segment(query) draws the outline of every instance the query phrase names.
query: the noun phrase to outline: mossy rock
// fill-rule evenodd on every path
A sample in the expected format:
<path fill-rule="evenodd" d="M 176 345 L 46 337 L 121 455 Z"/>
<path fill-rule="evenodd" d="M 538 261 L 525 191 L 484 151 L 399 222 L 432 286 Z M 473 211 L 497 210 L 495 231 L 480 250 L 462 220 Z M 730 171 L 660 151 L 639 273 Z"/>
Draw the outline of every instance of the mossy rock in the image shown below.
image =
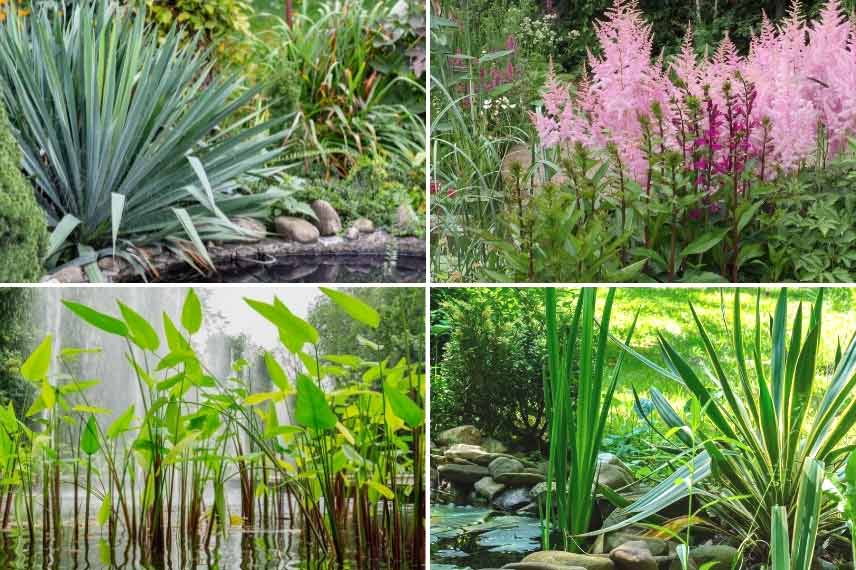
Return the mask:
<path fill-rule="evenodd" d="M 20 150 L 12 135 L 6 111 L 0 103 L 0 283 L 37 282 L 43 274 L 41 259 L 45 252 L 47 241 L 45 214 L 37 202 L 32 187 L 21 172 Z"/>

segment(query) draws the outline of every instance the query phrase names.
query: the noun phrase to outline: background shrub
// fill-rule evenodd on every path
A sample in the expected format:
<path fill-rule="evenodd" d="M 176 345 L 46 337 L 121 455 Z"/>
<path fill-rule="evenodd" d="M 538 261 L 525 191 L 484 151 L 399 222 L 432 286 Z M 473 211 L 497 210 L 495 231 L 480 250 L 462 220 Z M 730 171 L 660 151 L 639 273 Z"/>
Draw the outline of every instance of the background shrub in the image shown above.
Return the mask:
<path fill-rule="evenodd" d="M 26 411 L 32 403 L 35 388 L 20 376 L 19 369 L 33 346 L 33 335 L 28 325 L 31 321 L 29 313 L 33 289 L 24 288 L 0 288 L 0 405 L 5 406 L 12 403 L 19 418 L 23 419 Z"/>
<path fill-rule="evenodd" d="M 47 242 L 46 224 L 44 214 L 36 201 L 33 189 L 24 177 L 20 169 L 21 162 L 19 148 L 11 132 L 5 109 L 0 102 L 0 282 L 6 283 L 31 282 L 38 281 L 43 272 L 41 261 Z"/>
<path fill-rule="evenodd" d="M 377 361 L 378 352 L 359 340 L 360 336 L 366 337 L 383 346 L 381 352 L 389 357 L 388 365 L 393 366 L 404 356 L 411 362 L 423 362 L 425 353 L 424 324 L 424 290 L 420 288 L 349 288 L 342 290 L 374 307 L 380 314 L 380 327 L 375 331 L 351 318 L 344 317 L 340 308 L 327 298 L 321 298 L 310 311 L 308 320 L 320 333 L 320 351 L 329 354 L 355 354 L 368 361 Z"/>
<path fill-rule="evenodd" d="M 546 353 L 542 289 L 444 289 L 432 294 L 432 409 L 432 428 L 435 433 L 462 424 L 472 424 L 502 441 L 537 447 L 545 434 L 546 424 L 542 376 Z"/>

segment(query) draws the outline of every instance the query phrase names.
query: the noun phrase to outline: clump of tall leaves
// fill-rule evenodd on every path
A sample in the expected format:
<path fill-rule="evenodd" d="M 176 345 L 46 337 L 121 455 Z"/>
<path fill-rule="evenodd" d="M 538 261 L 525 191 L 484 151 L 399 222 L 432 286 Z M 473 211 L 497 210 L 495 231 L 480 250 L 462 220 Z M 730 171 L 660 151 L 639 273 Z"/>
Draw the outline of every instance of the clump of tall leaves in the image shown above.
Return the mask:
<path fill-rule="evenodd" d="M 284 139 L 283 157 L 304 163 L 304 174 L 346 176 L 361 156 L 369 156 L 388 161 L 390 170 L 397 174 L 423 168 L 426 159 L 423 115 L 425 89 L 415 78 L 422 73 L 411 74 L 407 69 L 408 54 L 424 45 L 424 36 L 415 35 L 391 25 L 398 18 L 417 20 L 425 17 L 404 3 L 394 3 L 388 0 L 372 3 L 355 0 L 319 3 L 317 14 L 297 14 L 291 23 L 278 19 L 253 41 L 254 61 L 259 65 L 258 73 L 270 83 L 271 114 L 286 119 L 289 128 Z"/>
<path fill-rule="evenodd" d="M 703 369 L 679 353 L 662 333 L 659 338 L 664 365 L 655 363 L 624 345 L 624 349 L 664 378 L 683 388 L 702 405 L 707 422 L 694 431 L 660 393 L 651 393 L 655 409 L 687 449 L 688 463 L 625 509 L 629 517 L 621 526 L 645 519 L 692 492 L 701 502 L 701 511 L 729 521 L 730 532 L 753 547 L 762 549 L 784 525 L 795 539 L 806 528 L 797 513 L 818 511 L 816 534 L 820 540 L 834 530 L 838 519 L 830 495 L 813 498 L 818 503 L 800 508 L 800 501 L 809 500 L 809 490 L 800 491 L 805 476 L 815 483 L 824 467 L 832 473 L 842 466 L 846 456 L 848 438 L 856 421 L 856 375 L 856 337 L 851 337 L 844 350 L 839 352 L 828 380 L 818 378 L 823 318 L 823 290 L 819 290 L 815 304 L 807 310 L 800 303 L 788 328 L 788 291 L 782 288 L 771 320 L 765 322 L 760 313 L 760 291 L 756 298 L 754 328 L 749 330 L 743 322 L 739 290 L 735 290 L 731 323 L 723 322 L 730 335 L 728 356 L 718 349 L 691 304 L 698 340 L 704 351 Z"/>
<path fill-rule="evenodd" d="M 200 48 L 197 38 L 188 38 L 175 26 L 162 38 L 146 24 L 144 7 L 120 6 L 106 0 L 81 1 L 60 16 L 38 7 L 31 16 L 22 19 L 13 14 L 0 25 L 0 91 L 23 154 L 23 168 L 32 180 L 53 231 L 47 255 L 48 267 L 81 256 L 113 252 L 135 261 L 134 245 L 165 241 L 171 248 L 204 264 L 207 260 L 203 239 L 244 239 L 247 234 L 229 219 L 237 215 L 263 217 L 282 192 L 273 190 L 250 196 L 239 191 L 243 178 L 257 172 L 280 151 L 275 148 L 282 134 L 270 132 L 271 123 L 245 129 L 245 120 L 226 126 L 226 118 L 247 105 L 256 91 L 242 91 L 242 78 L 213 75 L 211 53 Z"/>
<path fill-rule="evenodd" d="M 550 447 L 546 497 L 543 509 L 542 539 L 544 548 L 549 550 L 552 544 L 550 536 L 553 529 L 561 531 L 563 549 L 583 550 L 576 537 L 588 531 L 594 507 L 599 452 L 606 422 L 624 357 L 622 352 L 609 377 L 606 368 L 607 348 L 609 344 L 609 328 L 615 290 L 610 290 L 606 298 L 597 333 L 595 312 L 596 288 L 582 288 L 570 323 L 564 326 L 558 322 L 557 289 L 547 288 L 545 294 L 545 312 L 547 331 L 547 373 L 545 377 L 545 399 L 549 412 Z M 632 337 L 635 322 L 629 331 L 626 342 Z"/>

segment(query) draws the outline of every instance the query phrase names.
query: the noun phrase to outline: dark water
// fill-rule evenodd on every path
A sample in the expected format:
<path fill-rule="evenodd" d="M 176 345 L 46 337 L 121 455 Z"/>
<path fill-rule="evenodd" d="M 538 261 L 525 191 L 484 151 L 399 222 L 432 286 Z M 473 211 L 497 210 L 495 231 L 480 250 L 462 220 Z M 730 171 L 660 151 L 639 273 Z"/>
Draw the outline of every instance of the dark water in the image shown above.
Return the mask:
<path fill-rule="evenodd" d="M 313 256 L 292 255 L 265 262 L 239 261 L 237 265 L 208 276 L 193 272 L 162 276 L 162 282 L 254 283 L 425 283 L 426 266 L 424 257 L 401 255 L 394 259 L 388 259 L 382 256 L 351 255 L 331 256 Z"/>
<path fill-rule="evenodd" d="M 203 545 L 196 551 L 183 550 L 176 540 L 171 555 L 162 568 L 172 570 L 195 570 L 200 569 L 223 570 L 317 570 L 338 568 L 354 570 L 359 566 L 354 562 L 347 562 L 342 566 L 336 566 L 328 558 L 308 559 L 306 549 L 300 549 L 300 532 L 296 530 L 246 531 L 233 528 L 225 538 L 221 536 L 213 537 L 207 550 Z M 142 565 L 140 549 L 130 548 L 126 542 L 117 541 L 116 547 L 111 547 L 106 538 L 95 531 L 87 542 L 81 539 L 76 548 L 72 541 L 70 528 L 65 531 L 67 538 L 60 549 L 43 545 L 39 537 L 35 543 L 30 543 L 27 537 L 13 532 L 0 533 L 0 570 L 134 570 L 153 569 L 158 567 Z"/>
<path fill-rule="evenodd" d="M 529 553 L 540 549 L 540 521 L 534 517 L 505 514 L 480 507 L 445 505 L 433 505 L 431 509 L 431 570 L 478 570 L 484 568 L 500 568 L 505 564 L 519 561 Z"/>

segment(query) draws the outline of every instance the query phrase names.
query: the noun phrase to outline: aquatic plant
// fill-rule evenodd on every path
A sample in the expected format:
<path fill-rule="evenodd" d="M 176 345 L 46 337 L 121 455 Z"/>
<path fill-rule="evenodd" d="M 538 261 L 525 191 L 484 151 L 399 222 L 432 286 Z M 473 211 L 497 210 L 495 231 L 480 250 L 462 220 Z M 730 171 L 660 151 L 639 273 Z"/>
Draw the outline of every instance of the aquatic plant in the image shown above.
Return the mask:
<path fill-rule="evenodd" d="M 844 461 L 848 437 L 856 421 L 856 399 L 852 398 L 856 380 L 856 337 L 851 337 L 845 348 L 840 351 L 825 391 L 816 399 L 818 353 L 821 340 L 823 289 L 805 320 L 802 304 L 796 311 L 789 335 L 787 324 L 787 289 L 781 289 L 769 329 L 760 316 L 760 292 L 756 300 L 754 332 L 745 331 L 741 314 L 739 290 L 735 290 L 731 327 L 730 347 L 734 365 L 733 371 L 714 344 L 691 303 L 690 307 L 697 329 L 697 338 L 704 348 L 712 388 L 703 381 L 689 361 L 675 350 L 663 333 L 658 338 L 665 365 L 660 366 L 624 344 L 624 350 L 699 400 L 708 422 L 700 433 L 693 432 L 665 398 L 652 398 L 655 408 L 669 427 L 677 433 L 682 445 L 699 450 L 691 465 L 686 465 L 624 509 L 630 516 L 625 522 L 596 532 L 601 533 L 642 520 L 687 496 L 691 483 L 702 510 L 716 513 L 730 522 L 730 532 L 754 548 L 770 542 L 779 507 L 784 507 L 792 537 L 801 523 L 795 518 L 801 498 L 800 487 L 805 472 L 811 480 L 817 478 L 815 462 L 833 473 Z M 818 537 L 830 534 L 836 518 L 829 516 L 835 505 L 826 494 L 819 501 Z M 769 355 L 763 353 L 765 346 L 772 346 Z"/>
<path fill-rule="evenodd" d="M 547 364 L 544 385 L 548 414 L 550 450 L 545 499 L 542 511 L 542 542 L 545 550 L 551 550 L 551 531 L 561 530 L 564 549 L 584 550 L 576 537 L 589 531 L 595 497 L 599 454 L 607 418 L 625 354 L 620 354 L 610 377 L 606 376 L 606 355 L 609 342 L 609 326 L 615 290 L 610 290 L 605 301 L 601 317 L 597 322 L 600 328 L 595 338 L 595 318 L 596 288 L 582 288 L 570 324 L 562 326 L 558 323 L 557 290 L 549 287 L 545 292 L 545 313 L 547 332 Z M 630 342 L 636 322 L 631 326 L 625 342 Z"/>
<path fill-rule="evenodd" d="M 114 548 L 121 531 L 145 564 L 164 565 L 173 543 L 195 560 L 201 548 L 236 524 L 249 528 L 281 528 L 286 522 L 303 525 L 310 551 L 324 553 L 341 562 L 354 555 L 361 561 L 404 568 L 423 559 L 422 454 L 424 449 L 423 376 L 420 363 L 386 361 L 383 348 L 366 338 L 360 341 L 373 348 L 378 360 L 368 361 L 349 354 L 319 354 L 317 331 L 277 299 L 271 304 L 248 299 L 246 303 L 278 327 L 283 345 L 303 362 L 291 376 L 270 352 L 263 356 L 274 390 L 256 393 L 245 359 L 234 362 L 229 378 L 215 377 L 193 347 L 194 337 L 202 328 L 204 315 L 199 297 L 189 289 L 179 320 L 163 314 L 162 333 L 132 308 L 119 301 L 117 317 L 65 300 L 65 307 L 89 325 L 125 340 L 125 358 L 136 376 L 142 409 L 110 410 L 91 406 L 86 395 L 99 381 L 79 380 L 73 369 L 77 358 L 98 349 L 66 347 L 58 356 L 62 371 L 53 371 L 54 339 L 48 335 L 21 368 L 21 374 L 38 387 L 39 397 L 28 412 L 44 429 L 36 434 L 16 419 L 12 407 L 0 409 L 0 464 L 7 498 L 3 518 L 24 513 L 31 541 L 40 525 L 46 550 L 61 546 L 64 520 L 59 501 L 65 480 L 61 472 L 70 465 L 74 489 L 73 542 L 89 540 L 93 494 L 100 502 L 96 518 L 110 548 Z M 333 290 L 323 290 L 344 313 L 376 329 L 380 318 L 373 308 L 347 294 Z M 236 477 L 240 487 L 240 514 L 230 514 L 225 481 Z M 39 482 L 44 508 L 40 517 L 34 505 Z M 83 512 L 79 512 L 78 488 L 84 489 Z M 95 419 L 115 414 L 109 425 Z"/>
<path fill-rule="evenodd" d="M 12 14 L 0 26 L 0 92 L 23 155 L 23 168 L 32 181 L 52 232 L 46 254 L 48 267 L 77 258 L 92 264 L 97 256 L 114 252 L 141 269 L 148 264 L 135 248 L 141 244 L 165 242 L 180 255 L 200 265 L 211 265 L 203 241 L 210 239 L 245 239 L 248 234 L 229 219 L 236 215 L 263 217 L 283 192 L 275 190 L 248 196 L 239 191 L 245 177 L 256 175 L 279 150 L 275 148 L 282 136 L 270 122 L 243 129 L 244 121 L 225 126 L 224 120 L 249 102 L 258 90 L 243 90 L 241 76 L 225 78 L 212 73 L 209 52 L 200 50 L 197 39 L 187 39 L 176 26 L 161 40 L 155 30 L 145 24 L 145 10 L 102 0 L 78 3 L 60 18 L 43 7 L 24 19 Z"/>

